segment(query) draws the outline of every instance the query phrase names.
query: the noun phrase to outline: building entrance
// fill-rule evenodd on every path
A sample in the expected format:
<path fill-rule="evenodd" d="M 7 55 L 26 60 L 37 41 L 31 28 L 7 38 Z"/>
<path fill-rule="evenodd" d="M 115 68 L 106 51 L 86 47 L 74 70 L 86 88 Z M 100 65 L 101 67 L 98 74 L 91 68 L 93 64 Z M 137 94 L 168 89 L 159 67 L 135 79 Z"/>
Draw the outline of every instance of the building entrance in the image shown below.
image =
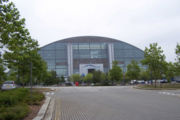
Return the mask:
<path fill-rule="evenodd" d="M 80 70 L 81 71 L 79 71 L 81 76 L 84 76 L 88 74 L 89 73 L 93 73 L 91 72 L 96 71 L 100 70 L 100 71 L 104 72 L 103 68 L 103 64 L 80 64 L 79 66 Z"/>
<path fill-rule="evenodd" d="M 88 73 L 93 73 L 95 70 L 96 69 L 88 69 Z"/>

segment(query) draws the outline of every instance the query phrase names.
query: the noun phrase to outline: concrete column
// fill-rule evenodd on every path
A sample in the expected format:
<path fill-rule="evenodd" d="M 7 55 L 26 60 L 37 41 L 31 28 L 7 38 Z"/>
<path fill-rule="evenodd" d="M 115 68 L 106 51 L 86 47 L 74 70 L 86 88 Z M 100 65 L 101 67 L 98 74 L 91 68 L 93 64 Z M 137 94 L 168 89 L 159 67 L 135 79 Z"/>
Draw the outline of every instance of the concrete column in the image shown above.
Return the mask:
<path fill-rule="evenodd" d="M 108 50 L 109 60 L 109 64 L 111 70 L 112 68 L 112 64 L 114 60 L 114 48 L 113 43 L 109 43 L 108 46 Z"/>
<path fill-rule="evenodd" d="M 71 76 L 73 73 L 73 56 L 72 43 L 68 43 L 67 48 L 68 62 L 68 76 Z"/>

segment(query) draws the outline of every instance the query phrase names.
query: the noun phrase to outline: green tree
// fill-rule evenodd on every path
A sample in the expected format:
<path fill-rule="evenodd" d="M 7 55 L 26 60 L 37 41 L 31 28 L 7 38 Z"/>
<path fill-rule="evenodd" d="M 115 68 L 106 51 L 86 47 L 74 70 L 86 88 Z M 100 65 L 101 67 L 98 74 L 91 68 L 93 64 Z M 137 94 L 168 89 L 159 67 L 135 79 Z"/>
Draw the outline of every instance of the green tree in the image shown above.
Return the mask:
<path fill-rule="evenodd" d="M 110 75 L 110 79 L 113 85 L 115 83 L 113 82 L 117 82 L 121 80 L 122 80 L 123 75 L 122 70 L 118 65 L 118 62 L 117 61 L 113 61 L 113 65 L 111 70 L 109 71 Z"/>
<path fill-rule="evenodd" d="M 165 55 L 163 53 L 163 49 L 162 51 L 161 47 L 159 47 L 157 43 L 152 43 L 154 44 L 150 44 L 150 48 L 147 48 L 146 46 L 144 53 L 144 59 L 141 61 L 143 65 L 147 65 L 150 72 L 151 72 L 152 76 L 155 80 L 155 88 L 156 86 L 157 79 L 161 79 L 163 74 L 165 73 L 166 62 L 165 61 Z"/>
<path fill-rule="evenodd" d="M 93 74 L 89 73 L 84 77 L 84 82 L 88 84 L 92 83 L 93 78 Z"/>
<path fill-rule="evenodd" d="M 48 71 L 45 75 L 45 77 L 43 81 L 43 84 L 46 85 L 53 85 L 54 84 L 52 80 L 51 79 L 52 74 L 49 72 Z"/>
<path fill-rule="evenodd" d="M 104 82 L 106 82 L 106 74 L 102 72 L 101 71 L 100 80 L 100 81 L 103 86 Z"/>
<path fill-rule="evenodd" d="M 1 54 L 0 57 L 0 86 L 2 83 L 6 78 L 5 69 L 3 64 L 3 60 L 1 58 Z"/>
<path fill-rule="evenodd" d="M 78 74 L 72 74 L 70 77 L 70 81 L 75 82 L 80 82 L 81 80 L 81 76 Z"/>
<path fill-rule="evenodd" d="M 106 73 L 102 73 L 101 76 L 101 85 L 105 85 L 106 86 L 110 85 L 110 81 L 111 82 L 109 78 L 109 74 L 108 73 L 104 74 Z"/>
<path fill-rule="evenodd" d="M 180 44 L 177 44 L 176 49 L 177 61 L 178 62 L 180 63 Z"/>
<path fill-rule="evenodd" d="M 175 50 L 177 57 L 176 58 L 175 67 L 176 71 L 176 75 L 180 75 L 180 44 L 177 44 L 176 48 L 176 52 Z"/>
<path fill-rule="evenodd" d="M 171 79 L 174 78 L 176 72 L 175 67 L 175 66 L 172 62 L 168 62 L 170 63 L 167 63 L 167 69 L 165 75 L 166 73 L 166 77 L 169 82 L 170 82 Z"/>
<path fill-rule="evenodd" d="M 47 85 L 52 85 L 59 84 L 60 80 L 57 76 L 56 71 L 49 71 L 49 73 L 48 71 L 44 80 L 44 84 Z"/>
<path fill-rule="evenodd" d="M 127 73 L 126 73 L 129 79 L 130 78 L 131 80 L 135 79 L 136 81 L 139 77 L 140 73 L 140 68 L 138 64 L 138 62 L 137 62 L 133 60 L 132 60 L 130 64 L 128 64 L 127 69 Z"/>
<path fill-rule="evenodd" d="M 150 72 L 148 70 L 142 69 L 141 68 L 140 77 L 139 79 L 147 81 L 148 80 L 150 80 Z"/>
<path fill-rule="evenodd" d="M 63 75 L 60 77 L 60 84 L 64 83 L 65 81 L 65 79 Z"/>
<path fill-rule="evenodd" d="M 95 84 L 100 83 L 101 79 L 101 75 L 102 73 L 99 69 L 98 71 L 94 71 L 93 73 L 93 77 L 92 82 Z"/>
<path fill-rule="evenodd" d="M 8 2 L 8 0 L 1 0 L 0 3 L 0 48 L 2 52 L 3 50 L 3 55 L 2 59 L 4 60 L 2 66 L 6 66 L 12 71 L 14 71 L 17 77 L 17 82 L 22 84 L 26 84 L 29 80 L 30 72 L 30 63 L 32 63 L 33 67 L 33 79 L 37 80 L 37 78 L 43 78 L 39 76 L 42 76 L 41 70 L 46 72 L 47 68 L 48 67 L 43 67 L 45 66 L 43 61 L 38 53 L 39 48 L 38 47 L 38 42 L 35 40 L 31 38 L 30 34 L 26 28 L 25 25 L 25 19 L 20 17 L 20 14 L 18 10 L 15 6 L 13 2 Z"/>
<path fill-rule="evenodd" d="M 10 34 L 8 30 L 10 30 L 10 26 L 6 26 L 8 25 L 6 21 L 9 19 L 8 16 L 9 15 L 4 14 L 4 10 L 6 7 L 5 3 L 9 1 L 7 0 L 0 0 L 0 83 L 2 83 L 5 78 L 6 74 L 4 71 L 5 71 L 4 63 L 2 55 L 3 55 L 4 47 L 6 45 L 2 44 L 9 39 L 7 38 L 11 35 Z"/>

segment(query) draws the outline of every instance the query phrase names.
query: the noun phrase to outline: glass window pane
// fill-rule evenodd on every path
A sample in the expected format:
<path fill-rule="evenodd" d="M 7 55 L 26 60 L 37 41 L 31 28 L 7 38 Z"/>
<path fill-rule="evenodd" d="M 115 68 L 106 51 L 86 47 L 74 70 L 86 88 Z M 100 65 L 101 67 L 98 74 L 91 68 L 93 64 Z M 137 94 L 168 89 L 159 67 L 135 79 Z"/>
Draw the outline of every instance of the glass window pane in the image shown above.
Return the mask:
<path fill-rule="evenodd" d="M 101 49 L 101 44 L 97 43 L 91 43 L 90 45 L 90 49 Z"/>
<path fill-rule="evenodd" d="M 78 49 L 79 48 L 78 44 L 73 44 L 72 47 L 74 49 Z"/>
<path fill-rule="evenodd" d="M 67 48 L 67 44 L 65 43 L 56 42 L 55 44 L 56 50 L 62 49 L 66 50 Z"/>
<path fill-rule="evenodd" d="M 55 50 L 55 44 L 53 43 L 54 44 L 50 44 L 46 46 L 41 48 L 41 50 Z"/>
<path fill-rule="evenodd" d="M 79 49 L 89 49 L 89 43 L 79 43 Z"/>

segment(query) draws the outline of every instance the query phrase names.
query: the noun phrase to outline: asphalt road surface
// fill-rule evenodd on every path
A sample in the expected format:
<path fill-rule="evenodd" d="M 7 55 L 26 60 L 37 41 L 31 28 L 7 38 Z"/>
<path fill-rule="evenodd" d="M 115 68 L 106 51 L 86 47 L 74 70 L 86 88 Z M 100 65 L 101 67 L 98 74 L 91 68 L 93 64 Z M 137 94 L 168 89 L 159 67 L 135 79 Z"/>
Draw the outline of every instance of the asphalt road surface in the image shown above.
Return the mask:
<path fill-rule="evenodd" d="M 131 87 L 120 86 L 116 87 L 117 86 L 111 87 L 63 87 L 58 90 L 55 94 L 55 120 L 180 120 L 180 91 L 166 91 L 146 90 L 142 90 L 134 89 Z"/>

